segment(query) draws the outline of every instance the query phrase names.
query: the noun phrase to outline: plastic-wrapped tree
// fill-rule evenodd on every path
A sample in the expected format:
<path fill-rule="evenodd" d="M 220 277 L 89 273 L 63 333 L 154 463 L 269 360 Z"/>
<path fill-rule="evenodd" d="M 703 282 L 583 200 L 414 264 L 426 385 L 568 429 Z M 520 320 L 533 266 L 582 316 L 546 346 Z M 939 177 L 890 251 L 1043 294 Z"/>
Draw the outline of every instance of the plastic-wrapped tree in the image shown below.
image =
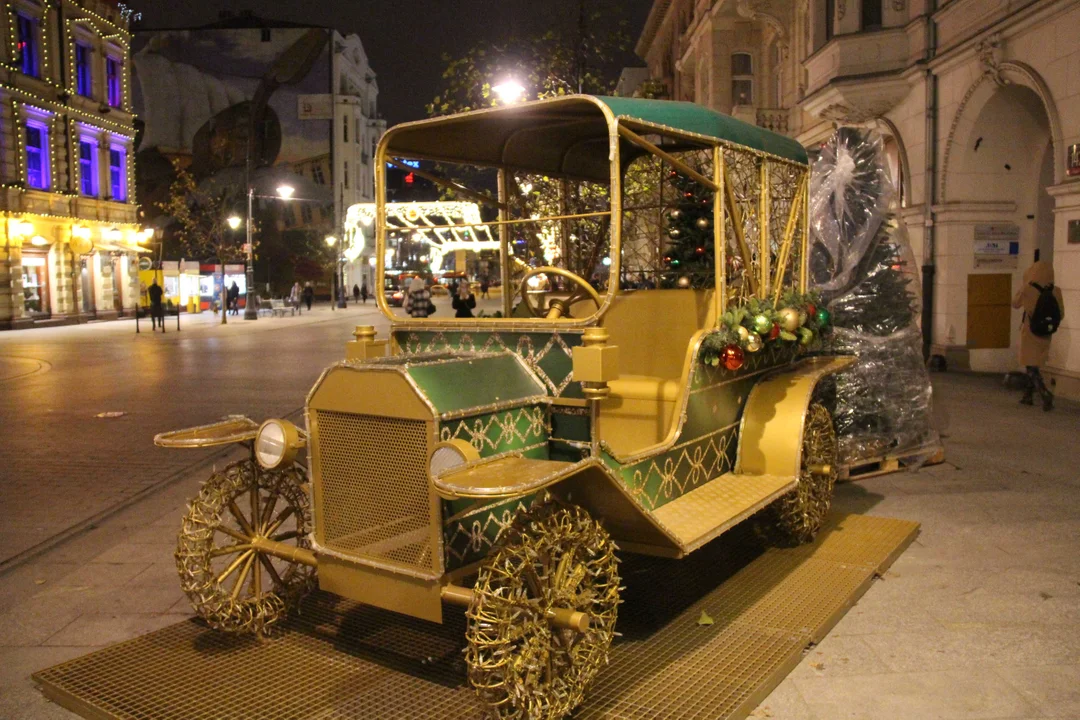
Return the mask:
<path fill-rule="evenodd" d="M 886 169 L 881 140 L 878 134 L 844 127 L 824 146 L 813 168 L 811 187 L 812 246 L 810 258 L 811 275 L 832 316 L 833 330 L 828 341 L 831 351 L 858 355 L 857 364 L 834 377 L 834 415 L 842 462 L 850 464 L 887 454 L 914 455 L 937 442 L 931 423 L 931 385 L 922 357 L 918 316 L 919 302 L 914 263 L 904 227 L 898 222 L 895 196 Z"/>

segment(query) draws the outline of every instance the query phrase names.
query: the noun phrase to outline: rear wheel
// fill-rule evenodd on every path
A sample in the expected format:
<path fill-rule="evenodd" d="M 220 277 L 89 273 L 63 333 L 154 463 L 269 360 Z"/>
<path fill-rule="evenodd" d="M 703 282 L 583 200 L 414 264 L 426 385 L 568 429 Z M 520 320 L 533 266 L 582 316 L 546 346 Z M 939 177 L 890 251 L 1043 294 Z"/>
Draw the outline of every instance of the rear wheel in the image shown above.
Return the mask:
<path fill-rule="evenodd" d="M 214 628 L 231 632 L 264 633 L 287 614 L 313 585 L 314 569 L 264 553 L 251 545 L 255 538 L 265 538 L 302 548 L 309 548 L 310 511 L 301 471 L 294 468 L 270 471 L 262 469 L 250 459 L 231 464 L 205 481 L 199 495 L 190 505 L 179 534 L 175 557 L 182 588 L 196 613 Z"/>
<path fill-rule="evenodd" d="M 559 720 L 581 703 L 588 685 L 607 662 L 619 601 L 618 563 L 611 538 L 583 509 L 548 499 L 519 514 L 503 534 L 480 572 L 468 612 L 466 656 L 469 680 L 493 718 L 521 720 Z M 591 622 L 584 631 L 557 627 L 550 618 L 557 608 L 587 613 Z"/>
<path fill-rule="evenodd" d="M 831 416 L 826 407 L 814 402 L 808 409 L 804 420 L 800 475 L 795 489 L 775 501 L 761 512 L 756 524 L 757 531 L 772 545 L 791 546 L 812 542 L 829 511 L 838 473 L 837 462 L 838 453 L 837 440 Z"/>

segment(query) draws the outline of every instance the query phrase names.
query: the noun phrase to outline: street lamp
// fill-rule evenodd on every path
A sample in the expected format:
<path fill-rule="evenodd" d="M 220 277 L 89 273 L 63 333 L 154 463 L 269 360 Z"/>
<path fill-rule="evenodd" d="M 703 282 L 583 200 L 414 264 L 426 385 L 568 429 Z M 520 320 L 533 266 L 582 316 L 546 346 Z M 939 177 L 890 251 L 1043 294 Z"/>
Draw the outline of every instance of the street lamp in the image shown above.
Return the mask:
<path fill-rule="evenodd" d="M 276 189 L 279 196 L 283 199 L 290 199 L 296 190 L 291 186 L 286 184 L 282 184 Z"/>
<path fill-rule="evenodd" d="M 228 226 L 233 230 L 237 230 L 240 226 L 243 221 L 239 216 L 233 215 L 227 219 Z"/>
<path fill-rule="evenodd" d="M 521 100 L 525 92 L 525 88 L 515 79 L 511 77 L 504 79 L 492 88 L 503 104 L 512 104 Z"/>
<path fill-rule="evenodd" d="M 249 181 L 247 196 L 246 237 L 246 275 L 245 306 L 244 320 L 257 320 L 258 312 L 252 300 L 252 295 L 254 284 L 253 245 L 252 228 L 253 201 L 256 196 L 254 189 Z M 281 184 L 276 188 L 277 195 L 280 199 L 287 200 L 291 199 L 295 191 L 293 187 L 287 184 Z M 231 229 L 238 229 L 240 222 L 240 218 L 232 216 L 226 219 Z M 274 196 L 267 196 L 259 195 L 260 198 Z"/>

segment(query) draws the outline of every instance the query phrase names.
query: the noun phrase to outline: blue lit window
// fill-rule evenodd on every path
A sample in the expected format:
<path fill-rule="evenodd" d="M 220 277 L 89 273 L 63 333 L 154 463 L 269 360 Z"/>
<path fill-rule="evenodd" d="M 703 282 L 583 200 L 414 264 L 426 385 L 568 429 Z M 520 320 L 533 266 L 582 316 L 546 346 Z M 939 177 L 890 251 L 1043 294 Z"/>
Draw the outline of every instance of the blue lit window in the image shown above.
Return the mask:
<path fill-rule="evenodd" d="M 87 46 L 76 42 L 75 49 L 76 79 L 76 89 L 78 94 L 85 97 L 91 97 L 92 91 L 91 49 Z"/>
<path fill-rule="evenodd" d="M 26 141 L 25 148 L 27 168 L 27 181 L 30 187 L 43 190 L 49 189 L 50 180 L 49 175 L 49 168 L 48 131 L 46 125 L 33 121 L 26 121 Z"/>
<path fill-rule="evenodd" d="M 112 107 L 120 107 L 122 100 L 121 77 L 121 61 L 109 56 L 106 60 L 107 102 Z"/>
<path fill-rule="evenodd" d="M 94 197 L 97 196 L 98 179 L 97 174 L 97 146 L 95 141 L 83 138 L 79 144 L 80 188 L 83 195 Z"/>
<path fill-rule="evenodd" d="M 34 19 L 20 13 L 16 15 L 17 21 L 17 48 L 19 55 L 19 67 L 24 74 L 34 76 L 38 75 L 37 50 L 38 46 L 37 31 L 37 24 Z"/>
<path fill-rule="evenodd" d="M 127 197 L 126 174 L 125 169 L 126 150 L 118 146 L 111 146 L 109 152 L 109 171 L 111 196 L 113 200 L 121 201 L 125 201 Z"/>

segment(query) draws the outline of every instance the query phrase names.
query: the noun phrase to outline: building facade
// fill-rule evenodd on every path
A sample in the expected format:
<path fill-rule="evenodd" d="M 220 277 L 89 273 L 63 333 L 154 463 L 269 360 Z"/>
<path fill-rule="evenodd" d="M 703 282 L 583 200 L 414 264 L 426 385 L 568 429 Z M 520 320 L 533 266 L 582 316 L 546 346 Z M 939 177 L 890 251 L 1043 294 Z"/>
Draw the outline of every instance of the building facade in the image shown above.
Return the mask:
<path fill-rule="evenodd" d="M 811 149 L 841 124 L 874 127 L 884 135 L 894 181 L 900 190 L 901 212 L 923 271 L 924 331 L 933 354 L 947 358 L 950 366 L 997 372 L 1015 369 L 1022 314 L 1010 307 L 1011 296 L 1020 288 L 1023 270 L 1038 256 L 1053 263 L 1068 313 L 1055 338 L 1047 369 L 1061 394 L 1080 398 L 1080 145 L 1080 3 L 1075 0 L 656 0 L 636 49 L 650 69 L 650 83 L 667 97 L 697 102 L 794 137 Z M 986 252 L 996 239 L 1012 251 L 995 258 Z"/>
<path fill-rule="evenodd" d="M 0 247 L 0 330 L 106 319 L 133 313 L 138 299 L 138 251 L 146 238 L 139 229 L 133 174 L 133 143 L 135 135 L 130 90 L 130 39 L 127 20 L 115 3 L 100 0 L 69 1 L 16 0 L 7 5 L 0 53 L 6 76 L 0 84 L 0 210 L 3 214 L 3 243 Z"/>

